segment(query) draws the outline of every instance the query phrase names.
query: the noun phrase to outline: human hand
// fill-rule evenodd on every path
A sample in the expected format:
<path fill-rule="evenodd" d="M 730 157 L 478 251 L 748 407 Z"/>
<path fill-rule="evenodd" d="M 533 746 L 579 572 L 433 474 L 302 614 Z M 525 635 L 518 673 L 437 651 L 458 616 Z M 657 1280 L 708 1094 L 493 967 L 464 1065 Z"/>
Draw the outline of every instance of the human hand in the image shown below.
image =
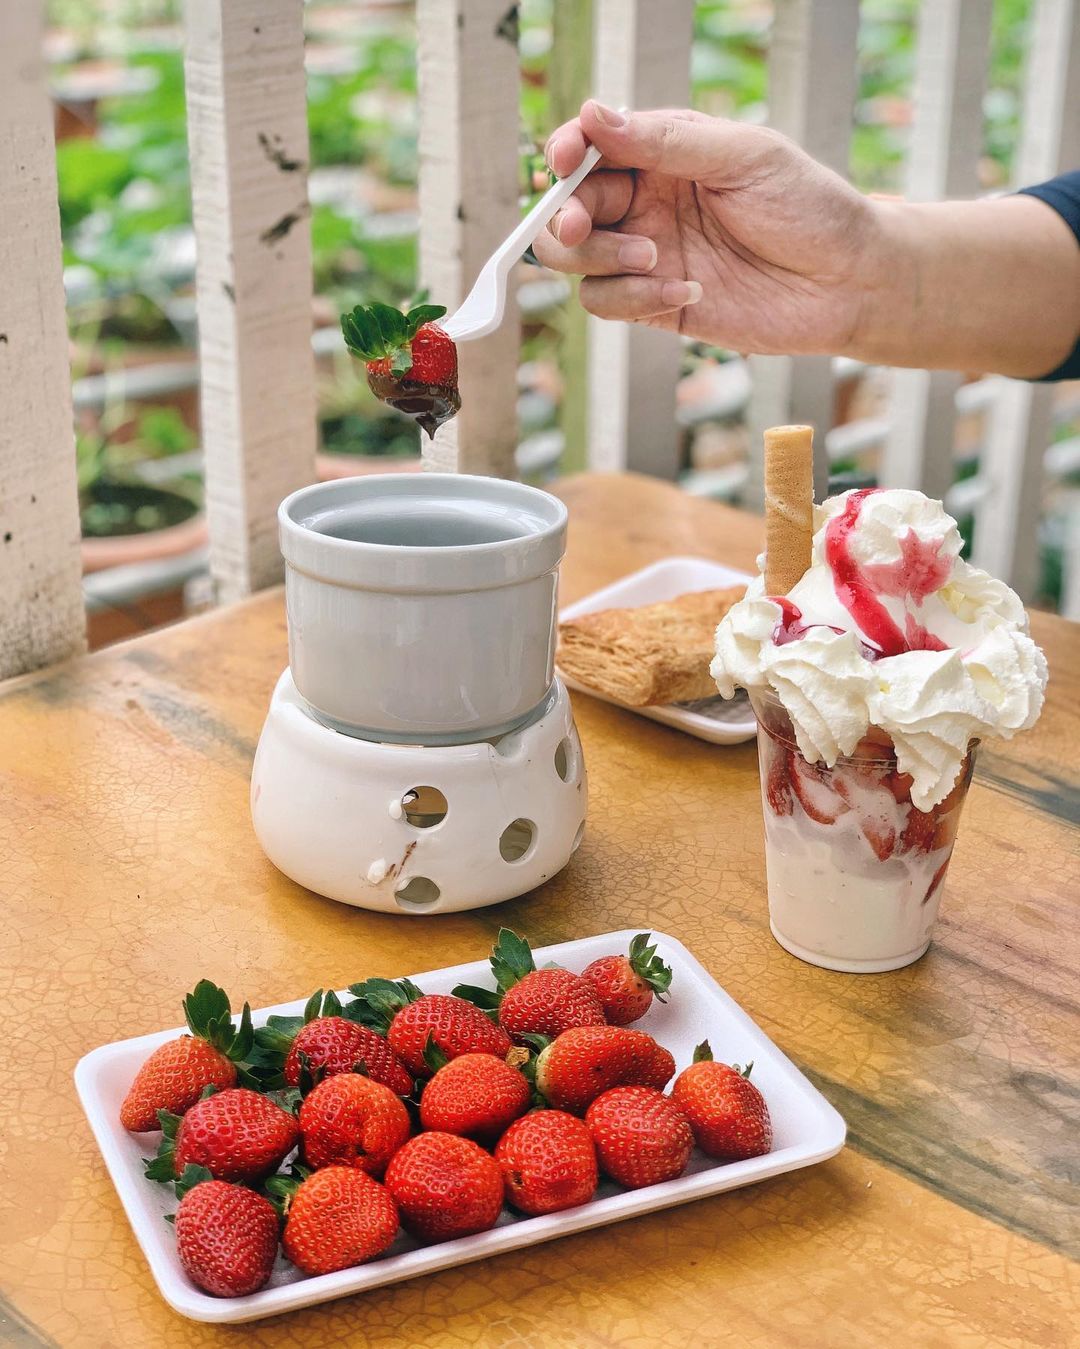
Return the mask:
<path fill-rule="evenodd" d="M 746 353 L 845 352 L 855 340 L 863 307 L 880 286 L 881 252 L 875 205 L 776 131 L 681 110 L 621 114 L 589 100 L 578 117 L 552 133 L 545 153 L 555 174 L 565 176 L 580 164 L 588 141 L 602 150 L 604 159 L 533 245 L 538 260 L 555 270 L 582 274 L 581 303 L 599 317 L 645 323 Z"/>

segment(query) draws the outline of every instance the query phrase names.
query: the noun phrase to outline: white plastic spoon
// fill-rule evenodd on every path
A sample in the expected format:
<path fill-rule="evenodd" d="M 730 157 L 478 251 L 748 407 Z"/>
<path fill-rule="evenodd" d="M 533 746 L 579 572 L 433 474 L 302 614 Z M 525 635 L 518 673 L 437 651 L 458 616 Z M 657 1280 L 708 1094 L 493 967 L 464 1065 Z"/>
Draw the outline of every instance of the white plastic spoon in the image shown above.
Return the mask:
<path fill-rule="evenodd" d="M 601 158 L 598 148 L 590 146 L 578 168 L 567 177 L 558 181 L 546 192 L 484 265 L 466 299 L 454 313 L 438 323 L 456 344 L 492 334 L 500 325 L 505 312 L 508 277 L 512 268 Z"/>

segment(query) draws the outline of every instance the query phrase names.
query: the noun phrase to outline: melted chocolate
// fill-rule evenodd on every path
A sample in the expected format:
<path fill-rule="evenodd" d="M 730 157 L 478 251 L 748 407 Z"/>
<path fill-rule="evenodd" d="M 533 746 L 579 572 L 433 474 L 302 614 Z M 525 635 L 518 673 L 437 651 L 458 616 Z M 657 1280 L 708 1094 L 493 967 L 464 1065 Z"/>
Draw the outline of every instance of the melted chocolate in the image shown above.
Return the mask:
<path fill-rule="evenodd" d="M 377 398 L 411 418 L 432 438 L 439 426 L 450 420 L 460 409 L 460 396 L 457 389 L 444 386 L 434 386 L 396 377 L 392 373 L 374 374 L 368 371 L 368 385 Z"/>

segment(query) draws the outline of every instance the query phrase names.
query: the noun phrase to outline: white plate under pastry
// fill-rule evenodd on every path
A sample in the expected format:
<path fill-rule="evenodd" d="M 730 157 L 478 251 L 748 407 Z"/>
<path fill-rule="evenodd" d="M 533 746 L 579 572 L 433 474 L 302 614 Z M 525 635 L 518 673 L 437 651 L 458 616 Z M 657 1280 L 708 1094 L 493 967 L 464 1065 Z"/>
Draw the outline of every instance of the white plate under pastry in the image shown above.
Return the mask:
<path fill-rule="evenodd" d="M 613 608 L 629 609 L 672 600 L 683 594 L 747 584 L 752 578 L 750 574 L 707 559 L 686 556 L 668 558 L 645 567 L 565 607 L 559 614 L 560 622 L 570 621 L 586 614 Z M 673 727 L 711 743 L 733 745 L 752 739 L 756 733 L 756 722 L 746 695 L 741 691 L 732 700 L 704 699 L 689 703 L 656 706 L 632 707 L 569 676 L 560 670 L 560 676 L 567 687 Z"/>

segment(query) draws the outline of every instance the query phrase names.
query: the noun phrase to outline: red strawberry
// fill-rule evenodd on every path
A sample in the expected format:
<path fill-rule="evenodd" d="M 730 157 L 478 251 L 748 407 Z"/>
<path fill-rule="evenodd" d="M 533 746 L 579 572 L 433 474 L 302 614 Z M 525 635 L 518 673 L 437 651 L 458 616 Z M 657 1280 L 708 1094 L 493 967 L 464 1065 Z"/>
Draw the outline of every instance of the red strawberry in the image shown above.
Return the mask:
<path fill-rule="evenodd" d="M 951 858 L 951 854 L 937 869 L 923 898 L 922 903 L 924 904 L 928 903 L 944 880 Z"/>
<path fill-rule="evenodd" d="M 540 1053 L 536 1063 L 536 1085 L 549 1104 L 556 1108 L 579 1114 L 600 1094 L 615 1086 L 642 1085 L 660 1089 L 671 1079 L 675 1066 L 671 1054 L 646 1033 L 626 1028 L 602 1026 L 574 1028 L 563 1033 Z"/>
<path fill-rule="evenodd" d="M 473 1052 L 505 1056 L 512 1046 L 508 1035 L 472 1002 L 454 995 L 426 994 L 408 980 L 394 981 L 373 978 L 349 987 L 358 998 L 344 1010 L 376 1029 L 385 1028 L 391 1047 L 413 1077 L 429 1077 L 434 1069 L 424 1056 L 429 1042 L 448 1060 Z"/>
<path fill-rule="evenodd" d="M 709 1156 L 727 1161 L 741 1160 L 765 1154 L 771 1150 L 773 1135 L 768 1108 L 760 1091 L 748 1080 L 752 1063 L 743 1070 L 713 1061 L 708 1041 L 696 1047 L 693 1064 L 682 1072 L 673 1084 L 671 1096 L 689 1119 L 698 1146 Z"/>
<path fill-rule="evenodd" d="M 452 340 L 435 321 L 447 313 L 444 306 L 420 305 L 405 314 L 383 303 L 357 307 L 340 318 L 347 348 L 366 363 L 369 386 L 378 398 L 412 417 L 432 438 L 436 429 L 459 411 L 457 350 Z"/>
<path fill-rule="evenodd" d="M 895 827 L 885 819 L 875 815 L 860 815 L 860 828 L 879 860 L 886 861 L 892 854 L 895 848 L 898 836 Z"/>
<path fill-rule="evenodd" d="M 413 1088 L 412 1078 L 383 1035 L 363 1023 L 346 1018 L 336 993 L 319 990 L 308 1001 L 301 1017 L 269 1016 L 266 1024 L 255 1031 L 254 1071 L 266 1085 L 300 1086 L 305 1068 L 313 1081 L 358 1069 L 373 1080 L 382 1083 L 401 1096 L 409 1096 Z"/>
<path fill-rule="evenodd" d="M 938 824 L 937 815 L 933 812 L 924 812 L 911 805 L 898 845 L 898 851 L 902 853 L 916 851 L 928 853 L 934 850 L 934 837 Z"/>
<path fill-rule="evenodd" d="M 474 1141 L 444 1132 L 425 1132 L 413 1138 L 394 1155 L 386 1172 L 386 1185 L 398 1205 L 403 1225 L 417 1236 L 430 1242 L 451 1239 L 492 1228 L 501 1212 L 503 1197 L 502 1173 L 493 1158 Z"/>
<path fill-rule="evenodd" d="M 531 1034 L 554 1036 L 571 1027 L 605 1024 L 604 1010 L 599 997 L 591 983 L 579 975 L 554 967 L 537 970 L 528 940 L 505 928 L 500 931 L 489 960 L 498 987 L 496 991 L 460 985 L 454 992 L 475 1001 L 481 1007 L 498 1010 L 499 1023 L 518 1043 Z"/>
<path fill-rule="evenodd" d="M 305 1274 L 320 1275 L 359 1265 L 384 1253 L 394 1240 L 399 1226 L 396 1204 L 386 1188 L 364 1172 L 351 1167 L 330 1166 L 309 1175 L 298 1184 L 284 1177 L 274 1177 L 269 1187 L 286 1198 L 287 1215 L 282 1244 L 285 1256 Z"/>
<path fill-rule="evenodd" d="M 799 752 L 788 750 L 787 763 L 791 785 L 805 813 L 814 821 L 824 824 L 831 824 L 842 814 L 846 813 L 849 807 L 832 785 L 830 772 L 822 765 L 808 763 Z"/>
<path fill-rule="evenodd" d="M 304 1099 L 298 1114 L 305 1162 L 313 1168 L 337 1165 L 354 1167 L 376 1176 L 381 1175 L 391 1157 L 410 1135 L 411 1123 L 406 1107 L 390 1088 L 359 1074 L 343 1072 L 316 1085 Z"/>
<path fill-rule="evenodd" d="M 878 858 L 883 862 L 891 856 L 896 846 L 898 835 L 894 820 L 897 814 L 895 794 L 889 779 L 896 775 L 888 764 L 854 761 L 835 768 L 831 775 L 831 786 L 858 816 L 860 829 Z"/>
<path fill-rule="evenodd" d="M 631 941 L 628 956 L 616 955 L 602 957 L 590 963 L 582 973 L 582 977 L 591 984 L 599 996 L 606 1021 L 611 1025 L 622 1026 L 640 1019 L 648 1010 L 655 994 L 660 1002 L 671 984 L 672 972 L 656 955 L 656 945 L 649 945 L 651 933 L 639 933 Z"/>
<path fill-rule="evenodd" d="M 766 775 L 765 796 L 772 811 L 779 816 L 790 816 L 793 812 L 794 806 L 785 750 L 770 741 L 768 747 L 768 767 Z"/>
<path fill-rule="evenodd" d="M 210 1178 L 184 1192 L 175 1217 L 177 1251 L 181 1264 L 192 1281 L 204 1291 L 218 1297 L 246 1296 L 261 1289 L 269 1279 L 277 1252 L 279 1225 L 278 1216 L 270 1200 L 250 1189 Z"/>
<path fill-rule="evenodd" d="M 525 1214 L 536 1215 L 560 1211 L 589 1201 L 595 1192 L 598 1181 L 598 1166 L 591 1134 L 583 1121 L 563 1111 L 544 1109 L 529 1113 L 510 1126 L 496 1145 L 494 1156 L 502 1172 L 507 1202 Z"/>
<path fill-rule="evenodd" d="M 145 1168 L 148 1178 L 165 1181 L 181 1175 L 188 1164 L 206 1168 L 215 1179 L 254 1184 L 272 1173 L 299 1142 L 300 1132 L 295 1117 L 262 1094 L 246 1088 L 231 1088 L 205 1097 L 192 1106 L 181 1119 L 162 1111 L 163 1139 L 157 1155 Z"/>
<path fill-rule="evenodd" d="M 468 1136 L 484 1143 L 493 1143 L 511 1123 L 528 1110 L 532 1101 L 532 1090 L 522 1072 L 496 1056 L 487 1054 L 466 1054 L 450 1061 L 438 1069 L 424 1088 L 420 1105 L 420 1120 L 424 1129 Z M 527 1057 L 526 1050 L 510 1051 Z"/>
<path fill-rule="evenodd" d="M 253 1037 L 249 1006 L 245 1003 L 239 1027 L 233 1027 L 229 1001 L 224 991 L 205 979 L 183 1001 L 186 1020 L 192 1034 L 166 1043 L 154 1051 L 139 1070 L 120 1109 L 120 1123 L 132 1132 L 147 1132 L 159 1129 L 158 1110 L 180 1116 L 196 1103 L 205 1087 L 226 1088 L 236 1085 L 238 1077 L 237 1063 L 245 1059 L 251 1050 Z"/>
<path fill-rule="evenodd" d="M 601 1169 L 614 1180 L 630 1188 L 639 1188 L 677 1178 L 687 1167 L 694 1141 L 690 1125 L 679 1106 L 659 1090 L 641 1086 L 623 1086 L 606 1091 L 591 1103 L 585 1115 L 585 1123 L 592 1136 Z"/>

